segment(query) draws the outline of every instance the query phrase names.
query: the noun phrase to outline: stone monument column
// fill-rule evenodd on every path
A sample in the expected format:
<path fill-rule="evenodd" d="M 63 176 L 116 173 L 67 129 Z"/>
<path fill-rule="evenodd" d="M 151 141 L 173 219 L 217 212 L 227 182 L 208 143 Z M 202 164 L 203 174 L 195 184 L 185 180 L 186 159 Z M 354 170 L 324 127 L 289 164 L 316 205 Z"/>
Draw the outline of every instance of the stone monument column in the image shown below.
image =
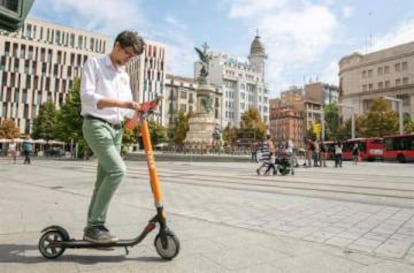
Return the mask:
<path fill-rule="evenodd" d="M 189 123 L 189 130 L 186 137 L 185 143 L 191 144 L 194 143 L 202 143 L 211 147 L 215 139 L 216 127 L 215 110 L 214 112 L 215 104 L 215 88 L 209 84 L 207 79 L 209 67 L 209 62 L 212 58 L 211 53 L 207 53 L 208 46 L 205 42 L 202 50 L 195 48 L 199 56 L 201 67 L 199 74 L 198 82 L 199 84 L 196 90 L 197 98 L 197 107 L 196 112 L 193 117 L 190 118 Z"/>

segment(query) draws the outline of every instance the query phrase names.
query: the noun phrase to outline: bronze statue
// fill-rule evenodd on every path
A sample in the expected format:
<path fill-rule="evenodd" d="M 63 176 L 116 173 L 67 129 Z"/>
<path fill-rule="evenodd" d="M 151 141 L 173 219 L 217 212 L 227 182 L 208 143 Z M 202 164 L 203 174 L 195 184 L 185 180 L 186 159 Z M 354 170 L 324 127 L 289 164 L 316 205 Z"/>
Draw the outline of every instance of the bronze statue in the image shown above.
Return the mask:
<path fill-rule="evenodd" d="M 204 107 L 207 113 L 210 113 L 213 109 L 213 98 L 209 95 L 207 96 L 203 96 L 201 99 L 201 103 Z"/>
<path fill-rule="evenodd" d="M 209 73 L 209 63 L 212 58 L 212 56 L 211 52 L 207 52 L 208 47 L 209 48 L 206 42 L 202 45 L 203 50 L 198 49 L 200 48 L 195 47 L 195 49 L 197 52 L 198 53 L 201 66 L 200 73 L 200 78 L 199 76 L 200 83 L 206 83 L 207 81 L 207 77 Z"/>

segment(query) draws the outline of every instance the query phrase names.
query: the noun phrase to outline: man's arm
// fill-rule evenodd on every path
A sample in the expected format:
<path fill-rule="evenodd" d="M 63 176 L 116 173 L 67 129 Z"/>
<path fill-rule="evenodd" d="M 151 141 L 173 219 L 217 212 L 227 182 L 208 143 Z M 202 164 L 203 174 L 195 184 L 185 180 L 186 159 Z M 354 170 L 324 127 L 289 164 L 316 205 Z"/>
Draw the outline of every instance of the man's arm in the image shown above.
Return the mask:
<path fill-rule="evenodd" d="M 116 107 L 130 109 L 137 111 L 140 111 L 141 109 L 140 104 L 134 101 L 124 101 L 108 98 L 102 98 L 98 100 L 96 105 L 98 109 L 101 109 L 109 107 Z"/>

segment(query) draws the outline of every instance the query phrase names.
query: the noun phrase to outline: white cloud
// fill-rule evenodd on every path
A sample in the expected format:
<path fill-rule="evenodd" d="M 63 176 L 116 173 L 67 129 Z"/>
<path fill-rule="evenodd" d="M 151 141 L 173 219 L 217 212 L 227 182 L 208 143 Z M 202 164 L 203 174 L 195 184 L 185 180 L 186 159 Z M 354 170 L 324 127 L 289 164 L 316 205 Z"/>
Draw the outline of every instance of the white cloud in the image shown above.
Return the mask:
<path fill-rule="evenodd" d="M 192 71 L 193 63 L 196 58 L 193 48 L 194 43 L 189 37 L 187 33 L 188 27 L 174 16 L 168 15 L 164 18 L 160 17 L 159 20 L 147 21 L 147 18 L 143 14 L 140 1 L 134 0 L 90 0 L 84 1 L 62 0 L 44 0 L 40 1 L 35 1 L 34 11 L 33 16 L 53 22 L 59 22 L 76 28 L 103 33 L 114 37 L 116 34 L 125 29 L 135 30 L 142 34 L 144 38 L 163 42 L 166 46 L 166 72 L 186 76 L 192 76 Z M 55 20 L 52 18 L 60 18 Z"/>
<path fill-rule="evenodd" d="M 240 18 L 247 17 L 260 14 L 262 12 L 268 11 L 271 9 L 284 6 L 288 1 L 286 0 L 237 0 L 231 1 L 232 5 L 230 9 L 229 16 L 231 18 Z"/>
<path fill-rule="evenodd" d="M 372 48 L 370 48 L 370 51 L 375 51 L 387 48 L 414 41 L 414 18 L 401 23 L 391 30 L 386 34 L 380 37 L 374 37 L 372 43 Z"/>
<path fill-rule="evenodd" d="M 353 14 L 353 8 L 350 6 L 344 6 L 343 9 L 343 16 L 344 18 L 348 18 L 352 16 Z"/>
<path fill-rule="evenodd" d="M 188 29 L 188 26 L 180 21 L 175 17 L 171 15 L 169 15 L 165 18 L 165 22 L 169 24 L 169 27 L 174 27 L 182 30 L 185 31 Z"/>
<path fill-rule="evenodd" d="M 133 0 L 92 0 L 84 1 L 62 0 L 44 0 L 40 1 L 35 1 L 33 8 L 35 12 L 33 16 L 43 18 L 59 18 L 58 22 L 65 21 L 69 25 L 87 30 L 100 32 L 110 35 L 114 35 L 125 29 L 135 30 L 139 32 L 145 27 L 145 21 L 143 16 L 139 7 L 139 1 Z"/>
<path fill-rule="evenodd" d="M 273 88 L 283 88 L 293 85 L 299 85 L 304 84 L 301 82 L 289 82 L 292 78 L 296 79 L 311 73 L 320 74 L 313 71 L 303 71 L 304 68 L 314 63 L 319 61 L 323 58 L 323 54 L 335 41 L 335 31 L 339 25 L 336 18 L 330 10 L 324 6 L 310 5 L 298 10 L 290 9 L 284 10 L 277 14 L 267 14 L 262 16 L 259 20 L 255 22 L 259 28 L 263 38 L 263 42 L 269 56 L 269 71 L 267 79 L 271 84 Z M 295 73 L 303 73 L 303 75 L 289 76 Z"/>
<path fill-rule="evenodd" d="M 322 72 L 320 77 L 319 80 L 326 83 L 337 85 L 339 85 L 338 73 L 339 71 L 338 61 L 336 60 L 329 63 L 328 64 Z"/>

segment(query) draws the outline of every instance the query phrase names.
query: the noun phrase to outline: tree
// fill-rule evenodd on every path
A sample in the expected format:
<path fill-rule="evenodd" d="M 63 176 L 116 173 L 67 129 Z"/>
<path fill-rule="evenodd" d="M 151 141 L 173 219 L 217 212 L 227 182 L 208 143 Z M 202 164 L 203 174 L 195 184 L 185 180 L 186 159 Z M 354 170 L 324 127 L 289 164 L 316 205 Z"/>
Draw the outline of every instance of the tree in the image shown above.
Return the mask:
<path fill-rule="evenodd" d="M 47 102 L 43 103 L 40 107 L 39 111 L 39 115 L 33 120 L 33 127 L 32 136 L 35 138 L 39 138 L 47 140 L 55 138 L 55 129 L 57 122 L 57 115 L 58 113 L 55 105 L 52 101 L 48 100 Z"/>
<path fill-rule="evenodd" d="M 7 119 L 3 121 L 0 127 L 0 138 L 5 138 L 9 139 L 18 138 L 20 135 L 19 129 L 17 127 L 14 121 L 10 119 Z"/>
<path fill-rule="evenodd" d="M 234 126 L 230 128 L 229 124 L 223 131 L 222 137 L 225 145 L 227 145 L 231 143 L 233 143 L 233 144 L 237 142 L 239 132 L 238 131 L 237 127 Z M 231 139 L 231 141 L 228 140 Z"/>
<path fill-rule="evenodd" d="M 342 140 L 349 139 L 352 137 L 352 118 L 348 118 L 344 123 L 339 126 L 338 126 L 335 138 L 334 139 Z M 355 137 L 365 137 L 367 128 L 366 127 L 366 116 L 364 115 L 360 115 L 355 117 Z"/>
<path fill-rule="evenodd" d="M 381 136 L 395 134 L 399 132 L 398 114 L 392 109 L 390 103 L 382 97 L 381 97 L 374 100 L 369 112 L 365 116 L 365 129 L 364 136 L 367 137 Z"/>
<path fill-rule="evenodd" d="M 330 139 L 334 139 L 337 138 L 337 133 L 339 125 L 338 123 L 339 119 L 339 113 L 338 106 L 335 104 L 329 104 L 324 107 L 325 128 L 325 138 L 326 140 Z"/>
<path fill-rule="evenodd" d="M 73 82 L 73 87 L 71 91 L 67 94 L 65 102 L 58 113 L 57 118 L 58 122 L 57 122 L 55 127 L 56 133 L 56 137 L 61 140 L 67 142 L 72 142 L 70 141 L 78 142 L 83 140 L 83 136 L 82 129 L 83 119 L 80 114 L 81 110 L 80 91 L 80 81 L 77 77 Z"/>
<path fill-rule="evenodd" d="M 265 123 L 262 120 L 260 113 L 257 108 L 250 108 L 246 111 L 245 111 L 241 117 L 240 126 L 240 130 L 243 131 L 249 131 L 250 129 L 250 135 L 253 130 L 253 133 L 256 139 L 260 140 L 264 139 L 266 133 L 267 127 Z"/>
<path fill-rule="evenodd" d="M 187 134 L 187 132 L 189 129 L 189 120 L 191 117 L 191 112 L 186 115 L 184 111 L 179 111 L 177 119 L 176 117 L 175 126 L 175 135 L 174 142 L 178 145 L 183 145 L 184 142 Z"/>
<path fill-rule="evenodd" d="M 154 120 L 150 120 L 149 122 L 148 120 L 148 124 L 150 135 L 152 145 L 157 145 L 155 144 L 163 143 L 166 135 L 166 131 L 164 127 L 160 125 L 155 121 Z"/>
<path fill-rule="evenodd" d="M 405 112 L 403 121 L 404 127 L 404 132 L 407 133 L 413 133 L 414 131 L 414 123 L 411 118 L 409 114 Z"/>

